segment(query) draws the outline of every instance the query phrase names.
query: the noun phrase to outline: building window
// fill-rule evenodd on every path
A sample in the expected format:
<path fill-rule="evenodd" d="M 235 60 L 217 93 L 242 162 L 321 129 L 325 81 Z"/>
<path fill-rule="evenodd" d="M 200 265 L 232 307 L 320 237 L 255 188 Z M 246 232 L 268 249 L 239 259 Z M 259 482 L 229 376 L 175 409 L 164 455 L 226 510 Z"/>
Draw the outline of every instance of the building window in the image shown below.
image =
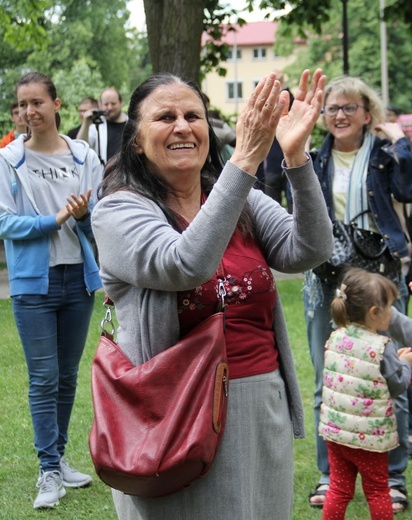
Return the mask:
<path fill-rule="evenodd" d="M 243 84 L 240 82 L 229 81 L 228 83 L 227 81 L 227 98 L 228 100 L 243 99 Z"/>
<path fill-rule="evenodd" d="M 252 90 L 254 90 L 258 84 L 260 80 L 260 78 L 258 79 L 253 79 L 252 82 Z"/>
<path fill-rule="evenodd" d="M 230 61 L 241 60 L 242 56 L 242 54 L 241 49 L 237 48 L 236 49 L 236 54 L 235 51 L 235 47 L 232 47 L 229 49 L 227 61 Z"/>
<path fill-rule="evenodd" d="M 256 60 L 265 60 L 266 58 L 266 48 L 263 47 L 253 48 L 253 59 Z"/>

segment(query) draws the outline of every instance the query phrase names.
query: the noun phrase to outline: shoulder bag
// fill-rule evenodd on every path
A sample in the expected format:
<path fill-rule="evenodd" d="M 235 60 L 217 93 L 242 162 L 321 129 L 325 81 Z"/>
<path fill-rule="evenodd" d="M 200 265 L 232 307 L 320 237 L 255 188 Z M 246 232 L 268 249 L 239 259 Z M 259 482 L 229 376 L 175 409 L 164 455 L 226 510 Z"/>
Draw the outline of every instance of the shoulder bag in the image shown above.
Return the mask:
<path fill-rule="evenodd" d="M 369 230 L 360 229 L 355 222 L 358 217 L 368 211 L 364 211 L 355 217 L 350 224 L 346 224 L 341 221 L 333 221 L 334 249 L 332 255 L 327 261 L 312 270 L 323 282 L 333 285 L 337 284 L 343 269 L 349 266 L 356 267 L 360 267 L 370 272 L 374 272 L 379 273 L 389 278 L 396 283 L 400 282 L 401 268 L 401 261 L 392 255 L 386 242 L 382 235 Z"/>
<path fill-rule="evenodd" d="M 219 286 L 221 302 L 220 310 L 194 328 L 190 333 L 175 345 L 160 353 L 141 365 L 135 366 L 113 340 L 114 329 L 109 305 L 102 323 L 102 334 L 92 365 L 92 389 L 94 413 L 94 420 L 89 438 L 89 447 L 97 475 L 108 485 L 127 494 L 145 497 L 160 497 L 186 488 L 195 480 L 206 475 L 211 466 L 220 444 L 225 427 L 228 397 L 229 375 L 224 332 L 224 286 L 221 282 Z M 107 325 L 111 325 L 111 332 L 106 331 Z"/>

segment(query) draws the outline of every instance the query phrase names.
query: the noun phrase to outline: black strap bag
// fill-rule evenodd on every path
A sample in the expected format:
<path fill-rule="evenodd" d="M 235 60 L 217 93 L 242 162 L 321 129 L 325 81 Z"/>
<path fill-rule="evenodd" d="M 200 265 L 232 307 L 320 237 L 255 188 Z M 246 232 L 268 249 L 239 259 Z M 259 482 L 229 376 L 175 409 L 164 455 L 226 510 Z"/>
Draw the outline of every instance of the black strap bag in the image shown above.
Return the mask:
<path fill-rule="evenodd" d="M 393 257 L 385 240 L 382 235 L 369 230 L 360 229 L 355 222 L 362 213 L 354 218 L 350 224 L 346 224 L 341 221 L 333 221 L 334 249 L 332 254 L 328 261 L 316 267 L 313 271 L 323 282 L 333 285 L 337 284 L 343 269 L 348 266 L 359 267 L 371 272 L 379 273 L 398 283 L 401 277 L 401 260 Z"/>

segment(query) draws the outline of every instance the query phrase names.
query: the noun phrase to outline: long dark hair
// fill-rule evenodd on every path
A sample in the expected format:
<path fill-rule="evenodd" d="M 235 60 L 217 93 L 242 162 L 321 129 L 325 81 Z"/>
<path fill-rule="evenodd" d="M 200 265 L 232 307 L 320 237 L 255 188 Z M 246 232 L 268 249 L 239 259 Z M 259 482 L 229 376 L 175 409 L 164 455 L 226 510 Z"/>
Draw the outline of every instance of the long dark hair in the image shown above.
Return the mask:
<path fill-rule="evenodd" d="M 19 87 L 30 84 L 30 83 L 43 84 L 47 92 L 53 101 L 57 100 L 57 92 L 56 87 L 52 80 L 46 75 L 40 72 L 34 71 L 21 76 L 16 85 L 16 98 Z M 58 130 L 60 125 L 61 120 L 60 115 L 57 111 L 55 116 L 56 126 Z M 26 141 L 31 138 L 31 131 L 29 127 L 27 136 Z"/>
<path fill-rule="evenodd" d="M 130 100 L 128 112 L 128 119 L 124 128 L 120 150 L 107 164 L 103 181 L 100 188 L 99 197 L 102 198 L 117 191 L 126 190 L 138 193 L 157 203 L 164 212 L 172 226 L 179 230 L 180 224 L 176 215 L 166 206 L 166 201 L 170 192 L 170 187 L 157 175 L 149 171 L 136 150 L 135 144 L 139 129 L 141 116 L 140 109 L 143 101 L 154 91 L 159 87 L 164 85 L 183 84 L 193 90 L 204 106 L 209 132 L 209 153 L 201 172 L 201 183 L 203 192 L 208 195 L 221 172 L 223 165 L 219 150 L 218 140 L 209 121 L 207 106 L 205 100 L 197 83 L 190 79 L 165 72 L 153 75 L 135 89 Z M 245 234 L 253 233 L 253 225 L 249 208 L 246 205 L 239 222 L 240 227 Z"/>

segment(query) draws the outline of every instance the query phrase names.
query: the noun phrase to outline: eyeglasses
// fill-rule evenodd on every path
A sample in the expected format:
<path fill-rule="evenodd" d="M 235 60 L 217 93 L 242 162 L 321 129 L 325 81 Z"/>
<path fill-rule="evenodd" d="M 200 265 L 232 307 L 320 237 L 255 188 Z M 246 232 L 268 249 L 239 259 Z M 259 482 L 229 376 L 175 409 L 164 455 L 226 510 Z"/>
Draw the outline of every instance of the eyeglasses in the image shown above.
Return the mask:
<path fill-rule="evenodd" d="M 334 105 L 325 105 L 325 115 L 329 117 L 335 117 L 338 113 L 340 109 L 341 109 L 346 116 L 352 116 L 357 112 L 358 108 L 365 108 L 364 106 L 356 104 L 357 103 L 349 103 L 351 104 L 346 104 L 342 106 Z"/>

